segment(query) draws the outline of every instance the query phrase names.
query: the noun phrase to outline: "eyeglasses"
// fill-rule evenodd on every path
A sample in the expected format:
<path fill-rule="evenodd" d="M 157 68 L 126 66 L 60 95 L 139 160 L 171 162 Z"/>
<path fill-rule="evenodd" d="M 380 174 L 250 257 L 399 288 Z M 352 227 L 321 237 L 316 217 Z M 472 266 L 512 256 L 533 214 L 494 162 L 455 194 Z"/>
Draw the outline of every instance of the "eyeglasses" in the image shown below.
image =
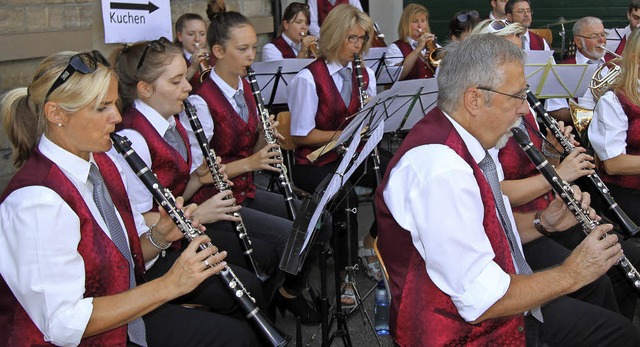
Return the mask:
<path fill-rule="evenodd" d="M 488 87 L 478 86 L 477 89 L 483 90 L 503 95 L 508 96 L 515 99 L 519 99 L 523 104 L 527 99 L 526 92 L 522 92 L 516 95 L 517 94 L 510 94 L 501 92 Z"/>
<path fill-rule="evenodd" d="M 164 37 L 160 37 L 159 39 L 151 41 L 149 41 L 144 50 L 137 65 L 136 70 L 137 71 L 139 71 L 142 66 L 144 62 L 149 49 L 150 48 L 151 48 L 155 51 L 160 53 L 165 51 L 167 45 L 171 45 L 172 43 L 168 39 Z"/>
<path fill-rule="evenodd" d="M 363 44 L 367 43 L 370 38 L 369 35 L 366 34 L 362 36 L 354 35 L 352 35 L 348 36 L 347 40 L 351 43 L 357 43 L 358 40 L 362 40 Z"/>
<path fill-rule="evenodd" d="M 526 14 L 528 15 L 532 15 L 533 13 L 534 12 L 530 9 L 523 9 L 513 12 L 514 13 L 521 16 Z"/>
<path fill-rule="evenodd" d="M 574 35 L 576 36 L 591 40 L 606 39 L 608 35 L 608 32 L 604 31 L 606 32 L 599 33 L 595 33 L 591 35 L 587 36 L 579 35 Z"/>
<path fill-rule="evenodd" d="M 467 22 L 469 19 L 474 18 L 479 18 L 479 14 L 477 11 L 473 10 L 469 11 L 466 11 L 456 17 L 457 20 L 462 23 Z"/>
<path fill-rule="evenodd" d="M 99 63 L 105 66 L 110 66 L 107 60 L 98 50 L 92 50 L 94 51 L 75 54 L 71 57 L 67 66 L 57 78 L 48 91 L 45 97 L 46 100 L 52 92 L 62 85 L 76 72 L 83 74 L 90 74 L 97 70 Z"/>

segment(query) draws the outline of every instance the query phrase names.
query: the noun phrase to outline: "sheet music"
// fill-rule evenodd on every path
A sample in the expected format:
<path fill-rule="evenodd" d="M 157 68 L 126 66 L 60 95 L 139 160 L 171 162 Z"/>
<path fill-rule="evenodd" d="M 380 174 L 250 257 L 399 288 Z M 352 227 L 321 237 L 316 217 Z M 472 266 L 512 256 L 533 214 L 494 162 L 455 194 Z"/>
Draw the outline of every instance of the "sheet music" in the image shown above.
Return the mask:
<path fill-rule="evenodd" d="M 286 104 L 288 95 L 287 88 L 290 82 L 297 73 L 315 60 L 313 59 L 301 59 L 293 58 L 274 61 L 264 62 L 253 62 L 252 67 L 256 74 L 256 79 L 259 86 L 261 86 L 261 93 L 266 103 L 270 100 L 275 87 L 277 78 L 279 78 L 273 104 Z"/>
<path fill-rule="evenodd" d="M 399 77 L 401 70 L 401 66 L 388 65 L 386 59 L 390 58 L 386 56 L 386 54 L 388 47 L 372 47 L 364 57 L 365 64 L 375 72 L 377 85 L 386 85 L 393 84 Z M 404 59 L 404 57 L 393 57 L 396 58 Z"/>
<path fill-rule="evenodd" d="M 620 43 L 620 42 L 624 36 L 628 33 L 626 26 L 625 28 L 616 28 L 606 29 L 607 35 L 607 37 L 606 48 L 611 51 L 615 51 Z"/>

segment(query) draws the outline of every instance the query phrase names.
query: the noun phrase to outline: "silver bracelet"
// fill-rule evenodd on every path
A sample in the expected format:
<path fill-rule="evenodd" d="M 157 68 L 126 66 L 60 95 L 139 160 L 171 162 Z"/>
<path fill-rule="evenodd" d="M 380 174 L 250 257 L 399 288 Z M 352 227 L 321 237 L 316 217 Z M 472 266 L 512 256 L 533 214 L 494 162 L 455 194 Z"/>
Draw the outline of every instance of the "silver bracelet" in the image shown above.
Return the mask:
<path fill-rule="evenodd" d="M 153 224 L 155 225 L 152 225 L 148 232 L 146 233 L 149 240 L 154 247 L 164 252 L 167 249 L 171 246 L 171 242 L 161 243 L 159 242 L 154 238 L 153 231 L 157 224 Z"/>

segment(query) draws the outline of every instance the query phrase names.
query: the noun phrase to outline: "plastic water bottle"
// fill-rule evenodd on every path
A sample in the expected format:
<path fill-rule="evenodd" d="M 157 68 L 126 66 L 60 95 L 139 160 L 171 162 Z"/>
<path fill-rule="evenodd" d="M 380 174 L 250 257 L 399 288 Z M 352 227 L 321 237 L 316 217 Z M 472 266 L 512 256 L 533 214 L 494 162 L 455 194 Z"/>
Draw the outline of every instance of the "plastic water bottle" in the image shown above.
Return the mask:
<path fill-rule="evenodd" d="M 385 287 L 383 280 L 379 281 L 375 290 L 374 322 L 374 326 L 377 334 L 380 335 L 389 335 L 389 300 L 387 295 L 387 291 Z"/>

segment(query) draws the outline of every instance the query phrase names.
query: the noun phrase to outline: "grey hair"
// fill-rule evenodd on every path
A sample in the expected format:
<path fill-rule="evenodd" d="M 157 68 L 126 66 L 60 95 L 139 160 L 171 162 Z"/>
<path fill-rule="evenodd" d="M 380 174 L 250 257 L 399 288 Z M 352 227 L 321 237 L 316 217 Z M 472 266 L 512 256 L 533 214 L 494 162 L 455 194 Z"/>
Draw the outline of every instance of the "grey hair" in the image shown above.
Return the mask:
<path fill-rule="evenodd" d="M 506 80 L 503 68 L 504 63 L 515 62 L 525 65 L 525 53 L 515 45 L 504 38 L 491 34 L 479 34 L 470 36 L 461 42 L 452 42 L 445 47 L 445 55 L 439 68 L 437 79 L 439 91 L 438 96 L 438 106 L 445 112 L 450 113 L 454 112 L 460 99 L 468 88 L 480 86 L 496 89 Z M 492 96 L 486 92 L 486 101 L 490 106 Z"/>
<path fill-rule="evenodd" d="M 573 28 L 573 34 L 574 36 L 578 35 L 582 35 L 582 30 L 584 26 L 588 26 L 596 24 L 603 24 L 602 20 L 596 17 L 591 16 L 587 16 L 580 19 L 574 23 Z"/>

